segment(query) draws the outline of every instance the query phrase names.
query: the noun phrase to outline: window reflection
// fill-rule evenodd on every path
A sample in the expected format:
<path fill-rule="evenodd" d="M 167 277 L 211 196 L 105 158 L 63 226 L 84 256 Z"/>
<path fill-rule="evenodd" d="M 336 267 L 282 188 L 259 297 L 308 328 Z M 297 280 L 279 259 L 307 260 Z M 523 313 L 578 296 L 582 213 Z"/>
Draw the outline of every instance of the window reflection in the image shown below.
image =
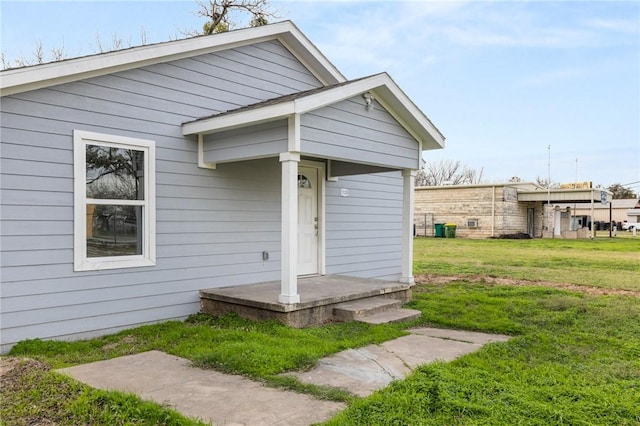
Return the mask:
<path fill-rule="evenodd" d="M 142 207 L 125 205 L 107 205 L 87 204 L 87 257 L 99 257 L 122 256 L 138 255 L 142 254 L 141 234 L 142 230 Z"/>
<path fill-rule="evenodd" d="M 298 187 L 301 188 L 311 188 L 311 183 L 309 179 L 305 176 L 301 174 L 299 174 L 298 177 Z"/>
<path fill-rule="evenodd" d="M 86 198 L 104 199 L 144 200 L 144 152 L 137 150 L 94 145 L 86 145 Z"/>

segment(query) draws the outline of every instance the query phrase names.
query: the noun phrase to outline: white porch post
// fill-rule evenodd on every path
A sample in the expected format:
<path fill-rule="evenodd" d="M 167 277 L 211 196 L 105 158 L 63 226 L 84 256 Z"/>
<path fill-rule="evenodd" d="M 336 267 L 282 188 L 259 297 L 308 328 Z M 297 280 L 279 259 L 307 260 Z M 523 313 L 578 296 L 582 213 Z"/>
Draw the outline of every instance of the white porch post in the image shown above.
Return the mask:
<path fill-rule="evenodd" d="M 298 170 L 298 164 L 300 160 L 300 154 L 292 152 L 280 153 L 280 161 L 282 165 L 281 176 L 282 181 L 281 196 L 281 292 L 278 299 L 280 303 L 290 304 L 299 303 L 300 299 L 297 287 L 297 254 L 298 250 L 297 246 L 298 232 L 298 192 L 297 188 Z"/>
<path fill-rule="evenodd" d="M 413 269 L 413 251 L 414 195 L 414 186 L 416 170 L 410 169 L 405 169 L 402 171 L 403 181 L 403 207 L 402 230 L 402 275 L 399 282 L 411 284 L 414 284 Z"/>

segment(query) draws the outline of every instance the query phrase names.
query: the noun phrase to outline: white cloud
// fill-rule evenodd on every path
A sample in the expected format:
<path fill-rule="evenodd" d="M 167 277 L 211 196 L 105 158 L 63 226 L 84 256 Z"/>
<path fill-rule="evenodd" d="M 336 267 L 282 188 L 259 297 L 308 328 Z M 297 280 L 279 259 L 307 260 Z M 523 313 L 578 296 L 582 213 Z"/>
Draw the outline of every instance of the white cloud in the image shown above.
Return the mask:
<path fill-rule="evenodd" d="M 630 19 L 614 19 L 594 18 L 592 19 L 588 19 L 583 22 L 585 26 L 598 30 L 604 30 L 616 33 L 623 33 L 637 36 L 640 32 L 640 18 Z"/>
<path fill-rule="evenodd" d="M 561 68 L 534 75 L 536 76 L 529 77 L 523 80 L 524 85 L 541 86 L 561 81 L 575 78 L 584 74 L 585 70 L 582 68 Z"/>

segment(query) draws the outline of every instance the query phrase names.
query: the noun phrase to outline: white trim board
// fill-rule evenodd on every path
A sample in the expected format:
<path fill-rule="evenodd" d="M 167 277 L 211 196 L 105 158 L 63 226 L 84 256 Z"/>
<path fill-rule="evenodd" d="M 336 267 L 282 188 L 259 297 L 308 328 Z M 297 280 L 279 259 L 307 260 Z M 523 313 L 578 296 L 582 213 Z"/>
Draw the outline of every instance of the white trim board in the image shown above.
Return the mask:
<path fill-rule="evenodd" d="M 0 96 L 5 96 L 127 70 L 164 62 L 176 60 L 271 40 L 278 40 L 326 86 L 347 80 L 338 70 L 306 37 L 290 20 L 278 23 L 259 27 L 236 30 L 209 36 L 201 36 L 185 39 L 148 45 L 33 66 L 11 69 L 0 72 Z"/>
<path fill-rule="evenodd" d="M 277 103 L 254 108 L 244 109 L 240 111 L 221 114 L 183 124 L 183 135 L 204 134 L 209 134 L 281 119 L 295 114 L 300 115 L 326 106 L 331 105 L 369 91 L 373 92 L 376 98 L 394 117 L 420 144 L 422 149 L 438 149 L 443 147 L 445 138 L 426 116 L 415 105 L 397 85 L 388 74 L 382 73 L 314 93 L 303 95 L 294 99 Z"/>
<path fill-rule="evenodd" d="M 73 132 L 74 146 L 74 271 L 87 271 L 135 267 L 154 266 L 156 261 L 156 254 L 155 172 L 155 141 L 76 130 Z M 144 200 L 140 201 L 121 200 L 100 200 L 100 204 L 142 205 L 143 209 L 142 255 L 102 257 L 87 257 L 87 213 L 86 206 L 89 201 L 86 196 L 86 145 L 94 144 L 119 148 L 127 148 L 144 151 L 146 155 L 144 174 Z"/>

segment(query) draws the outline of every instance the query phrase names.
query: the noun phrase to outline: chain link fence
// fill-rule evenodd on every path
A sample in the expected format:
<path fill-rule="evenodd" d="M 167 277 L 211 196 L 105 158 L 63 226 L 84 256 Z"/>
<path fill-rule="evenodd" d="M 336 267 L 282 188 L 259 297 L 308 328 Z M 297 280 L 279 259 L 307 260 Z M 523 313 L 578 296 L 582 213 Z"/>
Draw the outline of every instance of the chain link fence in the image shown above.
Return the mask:
<path fill-rule="evenodd" d="M 435 233 L 434 224 L 434 217 L 433 213 L 415 213 L 414 216 L 414 222 L 415 236 L 434 237 Z"/>

